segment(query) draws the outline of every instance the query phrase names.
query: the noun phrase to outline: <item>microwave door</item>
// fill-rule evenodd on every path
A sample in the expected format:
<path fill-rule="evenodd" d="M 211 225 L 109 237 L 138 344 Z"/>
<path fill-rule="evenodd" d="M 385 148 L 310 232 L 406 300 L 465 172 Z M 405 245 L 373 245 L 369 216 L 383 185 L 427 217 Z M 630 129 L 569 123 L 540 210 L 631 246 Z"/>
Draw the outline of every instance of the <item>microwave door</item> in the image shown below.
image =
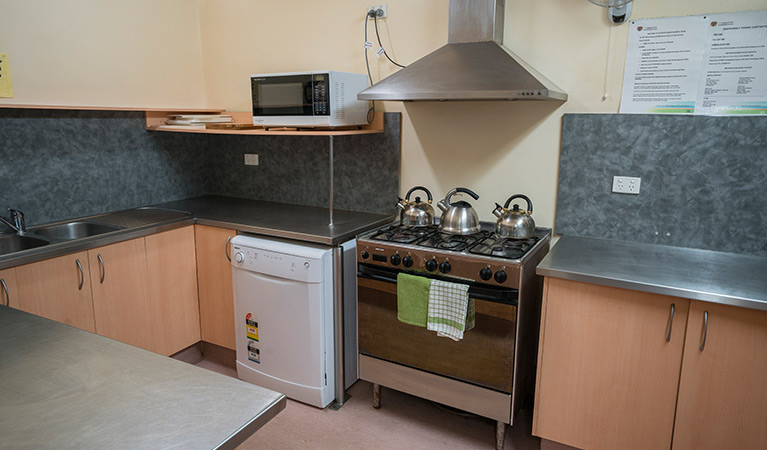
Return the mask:
<path fill-rule="evenodd" d="M 276 116 L 314 116 L 312 100 L 313 84 L 311 75 L 292 75 L 290 76 L 277 76 L 257 77 L 251 78 L 253 103 L 253 117 Z"/>

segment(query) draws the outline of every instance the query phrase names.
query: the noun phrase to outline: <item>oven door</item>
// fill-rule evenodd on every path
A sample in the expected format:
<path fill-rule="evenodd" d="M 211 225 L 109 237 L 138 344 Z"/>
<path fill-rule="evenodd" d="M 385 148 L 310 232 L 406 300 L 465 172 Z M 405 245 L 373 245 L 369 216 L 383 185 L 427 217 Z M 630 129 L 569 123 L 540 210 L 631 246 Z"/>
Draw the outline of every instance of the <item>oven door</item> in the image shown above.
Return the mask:
<path fill-rule="evenodd" d="M 397 270 L 390 269 L 358 263 L 358 326 L 359 352 L 362 354 L 507 393 L 512 393 L 512 387 L 518 290 L 463 281 L 470 285 L 469 296 L 475 300 L 476 317 L 474 328 L 464 333 L 464 339 L 457 341 L 439 336 L 423 327 L 413 326 L 397 321 Z M 419 275 L 458 282 L 462 281 L 436 276 Z"/>
<path fill-rule="evenodd" d="M 280 116 L 310 117 L 314 116 L 313 93 L 313 74 L 297 74 L 295 75 L 265 75 L 261 76 L 255 75 L 251 77 L 251 83 L 253 114 L 254 118 Z"/>

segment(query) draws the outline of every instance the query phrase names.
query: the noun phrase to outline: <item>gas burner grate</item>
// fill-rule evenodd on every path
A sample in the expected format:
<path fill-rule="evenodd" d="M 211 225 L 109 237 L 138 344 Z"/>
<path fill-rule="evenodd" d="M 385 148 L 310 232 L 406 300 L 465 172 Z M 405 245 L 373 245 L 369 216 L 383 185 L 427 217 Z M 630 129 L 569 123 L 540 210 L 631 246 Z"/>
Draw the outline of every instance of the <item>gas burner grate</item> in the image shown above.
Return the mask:
<path fill-rule="evenodd" d="M 497 257 L 508 259 L 520 259 L 538 242 L 539 238 L 535 237 L 524 239 L 518 239 L 504 238 L 494 234 L 468 250 L 471 253 L 481 255 Z"/>
<path fill-rule="evenodd" d="M 454 251 L 459 252 L 464 250 L 480 241 L 490 235 L 490 233 L 486 231 L 482 231 L 469 235 L 460 235 L 444 233 L 436 233 L 428 236 L 417 243 L 418 246 L 423 247 Z"/>
<path fill-rule="evenodd" d="M 384 230 L 378 232 L 370 237 L 370 239 L 388 242 L 393 242 L 405 244 L 409 244 L 437 232 L 437 226 L 414 227 L 397 225 L 392 225 Z"/>

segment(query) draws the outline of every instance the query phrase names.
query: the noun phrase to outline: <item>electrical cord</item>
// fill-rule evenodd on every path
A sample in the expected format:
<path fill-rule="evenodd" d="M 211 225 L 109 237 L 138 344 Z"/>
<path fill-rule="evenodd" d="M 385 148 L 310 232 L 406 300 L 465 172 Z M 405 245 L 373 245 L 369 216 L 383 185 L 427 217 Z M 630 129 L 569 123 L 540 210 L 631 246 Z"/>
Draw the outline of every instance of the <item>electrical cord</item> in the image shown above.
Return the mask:
<path fill-rule="evenodd" d="M 377 16 L 374 15 L 373 20 L 374 18 L 374 22 L 377 39 L 380 47 L 383 51 L 384 56 L 393 64 L 401 68 L 405 68 L 406 66 L 400 64 L 391 59 L 388 54 L 385 50 L 381 42 L 381 41 L 377 24 Z M 366 21 L 367 23 L 367 18 Z"/>
<path fill-rule="evenodd" d="M 364 30 L 365 44 L 365 62 L 370 85 L 371 87 L 373 83 L 372 77 L 369 65 L 368 50 L 367 44 L 368 40 L 368 22 L 369 18 L 373 18 L 377 40 L 380 48 L 388 60 L 393 64 L 401 68 L 407 67 L 394 61 L 387 53 L 382 44 L 377 24 L 377 16 L 374 11 L 369 11 L 365 16 Z M 371 101 L 372 105 L 368 112 L 367 117 L 368 123 L 371 123 L 375 115 L 375 101 Z"/>
<path fill-rule="evenodd" d="M 365 16 L 365 25 L 364 29 L 365 45 L 364 50 L 365 60 L 370 87 L 373 83 L 369 65 L 368 52 L 367 41 L 368 43 L 368 19 L 371 15 L 367 14 Z M 375 116 L 375 101 L 371 101 L 371 107 L 368 111 L 367 116 L 367 121 L 369 125 Z"/>

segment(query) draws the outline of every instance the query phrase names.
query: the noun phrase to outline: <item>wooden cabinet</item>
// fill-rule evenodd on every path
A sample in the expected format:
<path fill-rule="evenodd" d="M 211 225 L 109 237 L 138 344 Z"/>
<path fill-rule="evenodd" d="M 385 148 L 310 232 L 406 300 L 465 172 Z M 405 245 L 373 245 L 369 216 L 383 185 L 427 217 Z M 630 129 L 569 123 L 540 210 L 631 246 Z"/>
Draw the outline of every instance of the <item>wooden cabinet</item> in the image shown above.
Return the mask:
<path fill-rule="evenodd" d="M 196 258 L 195 251 L 195 232 L 193 226 L 182 228 L 152 235 L 146 237 L 146 263 L 152 327 L 146 330 L 152 337 L 150 350 L 165 355 L 173 354 L 200 341 L 200 314 L 198 302 Z"/>
<path fill-rule="evenodd" d="M 95 331 L 90 278 L 88 270 L 88 256 L 85 251 L 21 266 L 15 268 L 17 289 L 19 293 L 19 309 L 91 332 Z"/>
<path fill-rule="evenodd" d="M 15 268 L 9 268 L 11 269 L 0 270 L 0 305 L 13 307 L 19 309 L 19 299 L 17 286 Z"/>
<path fill-rule="evenodd" d="M 235 346 L 233 296 L 232 277 L 232 268 L 226 252 L 229 240 L 237 234 L 234 230 L 195 225 L 195 233 L 197 256 L 197 271 L 199 294 L 199 303 L 202 340 L 234 350 Z"/>
<path fill-rule="evenodd" d="M 671 449 L 676 450 L 767 449 L 767 408 L 767 386 L 762 378 L 767 369 L 767 325 L 767 312 L 550 278 L 546 278 L 543 306 L 533 434 L 548 440 L 583 449 Z M 674 304 L 673 323 L 670 315 Z"/>
<path fill-rule="evenodd" d="M 767 387 L 764 378 L 767 368 L 767 312 L 709 303 L 692 301 L 687 328 L 686 344 L 680 380 L 676 420 L 674 428 L 674 449 L 685 450 L 727 449 L 754 450 L 767 448 Z M 705 333 L 705 346 L 700 349 Z"/>
<path fill-rule="evenodd" d="M 151 319 L 146 261 L 145 242 L 144 238 L 139 238 L 89 250 L 88 254 L 93 292 L 93 310 L 95 318 L 96 332 L 101 335 L 145 349 L 151 349 L 153 344 L 150 332 L 153 326 Z"/>
<path fill-rule="evenodd" d="M 4 305 L 10 296 L 10 306 L 164 355 L 170 355 L 200 341 L 200 315 L 198 295 L 194 226 L 182 228 L 92 249 L 86 251 L 0 271 L 0 276 L 9 294 L 0 282 L 0 304 Z M 228 302 L 216 300 L 224 308 L 229 308 L 227 323 L 231 334 L 231 348 L 234 348 L 233 316 L 231 268 L 223 284 L 208 283 L 210 298 L 216 289 L 228 289 Z M 224 312 L 214 308 L 213 321 L 217 321 Z M 224 254 L 225 237 L 219 248 L 222 259 L 228 263 Z"/>
<path fill-rule="evenodd" d="M 543 304 L 533 434 L 557 442 L 588 450 L 613 449 L 670 449 L 673 429 L 676 395 L 685 335 L 685 320 L 689 306 L 689 300 L 550 278 L 546 278 Z M 672 303 L 674 307 L 674 324 L 670 324 Z"/>

